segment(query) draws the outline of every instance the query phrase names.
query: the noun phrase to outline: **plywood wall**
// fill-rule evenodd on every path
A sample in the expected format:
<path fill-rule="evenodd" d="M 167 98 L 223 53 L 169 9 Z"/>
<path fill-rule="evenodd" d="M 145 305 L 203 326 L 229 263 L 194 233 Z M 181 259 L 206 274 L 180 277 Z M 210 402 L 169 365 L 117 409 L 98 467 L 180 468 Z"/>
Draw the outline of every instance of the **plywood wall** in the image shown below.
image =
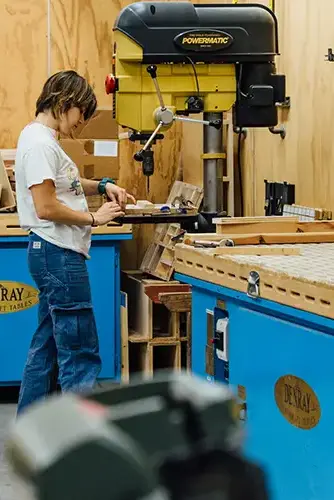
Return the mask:
<path fill-rule="evenodd" d="M 0 148 L 10 148 L 15 147 L 17 137 L 23 125 L 31 120 L 37 93 L 47 76 L 47 2 L 43 0 L 0 0 L 0 66 L 1 70 L 0 85 Z"/>
<path fill-rule="evenodd" d="M 329 47 L 334 47 L 334 26 L 330 15 L 333 5 L 332 0 L 276 0 L 276 9 L 279 25 L 281 55 L 278 60 L 278 70 L 287 75 L 287 93 L 291 98 L 291 108 L 289 113 L 281 113 L 281 118 L 286 127 L 287 137 L 283 141 L 264 130 L 257 130 L 250 139 L 248 148 L 253 160 L 245 168 L 252 172 L 245 190 L 249 210 L 258 214 L 263 212 L 264 188 L 264 179 L 296 183 L 296 203 L 312 206 L 334 209 L 334 143 L 332 139 L 331 126 L 334 114 L 334 63 L 325 62 L 325 55 Z"/>
<path fill-rule="evenodd" d="M 0 41 L 1 45 L 0 62 L 2 69 L 0 83 L 0 148 L 15 148 L 17 139 L 21 129 L 34 117 L 35 102 L 44 82 L 49 75 L 59 70 L 71 68 L 75 69 L 88 79 L 93 86 L 97 96 L 99 107 L 111 106 L 111 98 L 105 94 L 104 85 L 105 76 L 110 72 L 113 42 L 113 26 L 120 9 L 131 2 L 127 0 L 116 1 L 80 0 L 0 0 Z M 182 126 L 178 124 L 167 133 L 163 145 L 159 144 L 155 149 L 156 174 L 151 178 L 150 190 L 147 194 L 146 181 L 141 172 L 141 165 L 133 161 L 133 153 L 138 146 L 123 140 L 120 147 L 120 183 L 138 199 L 148 199 L 154 202 L 164 202 L 176 177 L 180 161 Z M 127 267 L 135 267 L 140 264 L 144 251 L 153 234 L 153 226 L 134 229 L 135 241 L 124 245 L 125 260 Z"/>
<path fill-rule="evenodd" d="M 334 29 L 331 17 L 332 0 L 276 0 L 275 5 L 279 23 L 281 55 L 278 59 L 278 69 L 286 74 L 288 94 L 291 98 L 291 110 L 281 117 L 287 127 L 287 137 L 284 141 L 265 130 L 249 131 L 244 149 L 243 164 L 243 176 L 245 215 L 262 214 L 264 202 L 264 179 L 296 183 L 297 203 L 334 209 L 334 148 L 331 136 L 331 120 L 334 113 L 334 63 L 326 62 L 324 57 L 328 47 L 334 47 Z M 110 70 L 113 36 L 112 28 L 119 10 L 131 1 L 125 0 L 0 0 L 0 41 L 1 45 L 0 58 L 1 67 L 0 92 L 0 148 L 14 148 L 21 128 L 33 117 L 35 101 L 43 83 L 49 74 L 64 68 L 74 68 L 87 77 L 94 87 L 101 106 L 111 105 L 110 98 L 104 94 L 104 77 Z M 141 167 L 132 160 L 134 145 L 122 141 L 120 182 L 138 198 L 147 198 L 157 202 L 165 200 L 179 167 L 183 167 L 184 180 L 200 184 L 202 177 L 200 156 L 202 140 L 202 127 L 193 124 L 177 125 L 156 149 L 156 175 L 152 178 L 150 196 L 146 192 L 145 180 L 141 174 Z M 138 263 L 152 234 L 152 228 L 144 228 L 136 237 L 140 244 L 127 246 L 127 258 L 132 258 L 132 264 Z M 271 0 L 260 0 L 262 4 L 269 5 Z M 251 0 L 239 0 L 245 4 Z"/>
<path fill-rule="evenodd" d="M 287 78 L 287 95 L 291 97 L 291 109 L 280 113 L 280 121 L 286 126 L 287 136 L 285 140 L 273 135 L 266 129 L 249 130 L 244 144 L 242 161 L 244 203 L 245 215 L 264 215 L 264 179 L 280 182 L 285 181 L 296 185 L 296 203 L 334 210 L 334 143 L 331 132 L 331 124 L 334 114 L 334 63 L 325 62 L 325 55 L 329 47 L 334 47 L 334 27 L 330 14 L 333 7 L 332 0 L 275 0 L 275 9 L 279 25 L 279 33 L 280 55 L 277 59 L 278 72 L 284 73 Z M 202 145 L 202 135 L 192 123 L 184 130 L 183 141 L 183 155 L 184 173 L 188 181 L 201 182 L 202 174 L 199 155 Z M 263 0 L 263 5 L 270 5 L 271 1 Z M 242 0 L 238 3 L 251 3 L 247 0 Z"/>

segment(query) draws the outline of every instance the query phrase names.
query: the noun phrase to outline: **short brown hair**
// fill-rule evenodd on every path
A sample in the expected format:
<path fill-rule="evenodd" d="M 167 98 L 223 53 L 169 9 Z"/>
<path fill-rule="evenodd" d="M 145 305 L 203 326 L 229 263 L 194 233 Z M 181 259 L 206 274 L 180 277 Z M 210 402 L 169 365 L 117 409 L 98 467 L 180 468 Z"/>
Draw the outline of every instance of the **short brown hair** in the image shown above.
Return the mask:
<path fill-rule="evenodd" d="M 74 107 L 79 108 L 84 115 L 85 120 L 89 119 L 95 112 L 97 105 L 97 100 L 94 91 L 85 78 L 81 76 L 73 70 L 61 71 L 51 76 L 45 83 L 41 93 L 36 103 L 36 109 L 35 116 L 42 112 L 51 111 L 54 118 L 58 119 L 62 113 L 66 113 L 70 109 Z"/>

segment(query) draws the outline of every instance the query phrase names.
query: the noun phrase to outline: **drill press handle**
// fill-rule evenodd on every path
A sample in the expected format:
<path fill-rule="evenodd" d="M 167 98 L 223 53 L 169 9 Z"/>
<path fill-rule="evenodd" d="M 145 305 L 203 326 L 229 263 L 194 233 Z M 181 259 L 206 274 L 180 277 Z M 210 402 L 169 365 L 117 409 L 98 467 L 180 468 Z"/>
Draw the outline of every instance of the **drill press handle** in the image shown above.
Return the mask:
<path fill-rule="evenodd" d="M 153 65 L 149 65 L 146 69 L 148 73 L 151 77 L 154 84 L 160 105 L 154 112 L 154 119 L 157 125 L 155 129 L 146 141 L 141 150 L 137 151 L 134 155 L 134 160 L 142 163 L 143 174 L 147 177 L 147 191 L 149 191 L 149 178 L 154 172 L 154 161 L 153 152 L 151 148 L 157 138 L 157 136 L 162 127 L 168 128 L 172 126 L 175 121 L 192 122 L 207 126 L 213 127 L 218 130 L 222 128 L 222 120 L 218 119 L 212 120 L 199 120 L 186 117 L 182 117 L 176 114 L 170 109 L 166 107 L 160 88 L 157 77 L 157 66 Z"/>
<path fill-rule="evenodd" d="M 159 99 L 161 110 L 165 110 L 166 109 L 161 92 L 158 82 L 157 77 L 157 67 L 154 65 L 149 65 L 147 68 L 147 72 L 149 73 L 152 79 L 156 89 L 157 94 Z"/>

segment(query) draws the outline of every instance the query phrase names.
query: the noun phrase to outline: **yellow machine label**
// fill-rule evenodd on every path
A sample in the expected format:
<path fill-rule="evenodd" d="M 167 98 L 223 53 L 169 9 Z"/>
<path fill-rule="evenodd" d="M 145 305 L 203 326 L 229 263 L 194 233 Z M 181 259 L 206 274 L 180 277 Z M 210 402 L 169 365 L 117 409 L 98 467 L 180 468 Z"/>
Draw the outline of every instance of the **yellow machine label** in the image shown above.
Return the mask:
<path fill-rule="evenodd" d="M 190 31 L 177 36 L 174 40 L 175 43 L 180 46 L 184 49 L 196 51 L 212 51 L 224 49 L 230 46 L 233 41 L 233 37 L 227 33 L 218 31 L 208 31 L 204 32 L 200 31 Z"/>
<path fill-rule="evenodd" d="M 39 301 L 38 294 L 38 290 L 29 285 L 24 284 L 15 282 L 5 281 L 0 281 L 0 314 L 5 314 L 18 312 L 27 309 L 36 305 Z"/>
<path fill-rule="evenodd" d="M 303 380 L 293 375 L 286 375 L 279 378 L 275 385 L 275 398 L 277 406 L 284 417 L 290 424 L 301 429 L 309 430 L 315 427 L 320 422 L 321 413 L 320 404 L 316 395 L 312 388 Z"/>

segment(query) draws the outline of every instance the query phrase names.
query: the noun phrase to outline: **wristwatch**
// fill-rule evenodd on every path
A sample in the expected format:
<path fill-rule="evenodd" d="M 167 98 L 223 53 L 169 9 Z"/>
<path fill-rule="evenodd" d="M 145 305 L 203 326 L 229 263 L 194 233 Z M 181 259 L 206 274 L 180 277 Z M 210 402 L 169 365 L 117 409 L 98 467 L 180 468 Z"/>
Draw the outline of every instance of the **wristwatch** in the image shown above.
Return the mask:
<path fill-rule="evenodd" d="M 115 181 L 111 178 L 103 178 L 98 184 L 98 190 L 99 194 L 104 195 L 106 192 L 106 184 L 109 183 L 115 184 Z"/>

